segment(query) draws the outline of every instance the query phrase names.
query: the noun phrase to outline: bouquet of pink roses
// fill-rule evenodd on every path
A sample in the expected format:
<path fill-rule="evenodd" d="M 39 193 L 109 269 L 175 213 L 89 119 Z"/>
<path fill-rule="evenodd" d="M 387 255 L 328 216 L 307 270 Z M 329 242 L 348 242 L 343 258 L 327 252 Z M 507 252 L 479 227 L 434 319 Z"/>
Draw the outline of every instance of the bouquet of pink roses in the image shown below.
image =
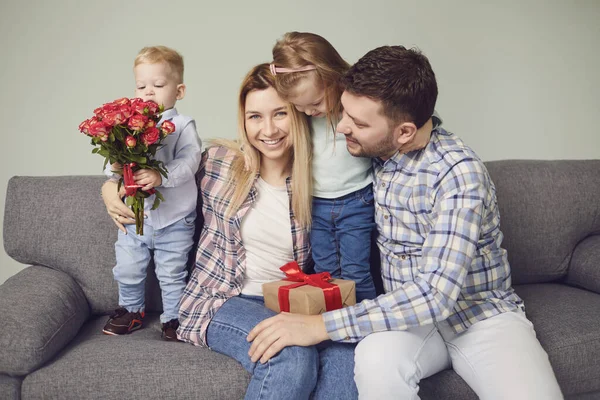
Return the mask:
<path fill-rule="evenodd" d="M 79 126 L 79 130 L 91 138 L 91 145 L 96 146 L 91 152 L 105 157 L 104 168 L 108 163 L 113 164 L 118 163 L 122 168 L 113 172 L 122 174 L 118 188 L 124 186 L 126 194 L 126 204 L 130 206 L 135 215 L 136 227 L 136 233 L 143 236 L 144 206 L 144 200 L 152 194 L 156 194 L 152 209 L 156 209 L 164 198 L 155 188 L 145 191 L 141 190 L 142 186 L 135 183 L 133 173 L 138 170 L 145 168 L 157 170 L 162 176 L 167 177 L 167 171 L 163 162 L 153 158 L 161 143 L 167 136 L 175 131 L 175 125 L 170 121 L 163 121 L 160 127 L 156 127 L 164 108 L 151 101 L 146 102 L 138 98 L 134 99 L 122 98 L 106 104 L 94 110 L 94 116 L 82 122 Z"/>

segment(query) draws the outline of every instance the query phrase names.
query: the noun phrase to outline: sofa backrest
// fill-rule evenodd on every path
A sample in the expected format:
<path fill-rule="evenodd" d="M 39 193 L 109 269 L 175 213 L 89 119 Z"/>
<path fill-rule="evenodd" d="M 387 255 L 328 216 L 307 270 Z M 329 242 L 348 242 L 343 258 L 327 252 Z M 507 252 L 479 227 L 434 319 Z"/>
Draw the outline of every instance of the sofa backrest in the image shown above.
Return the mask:
<path fill-rule="evenodd" d="M 501 215 L 501 229 L 504 234 L 503 247 L 507 248 L 513 274 L 513 283 L 545 282 L 565 278 L 574 250 L 583 241 L 579 257 L 582 271 L 587 271 L 596 264 L 600 231 L 600 160 L 581 161 L 497 161 L 485 163 L 496 186 Z M 21 263 L 46 266 L 67 273 L 80 284 L 94 313 L 108 313 L 118 305 L 117 286 L 113 279 L 112 270 L 115 263 L 114 246 L 118 231 L 106 212 L 100 193 L 101 184 L 106 180 L 103 176 L 65 176 L 61 177 L 14 177 L 9 181 L 5 206 L 4 229 L 4 245 L 7 253 Z M 147 283 L 146 306 L 148 311 L 161 311 L 160 292 L 151 266 Z M 573 276 L 573 282 L 580 285 L 588 273 Z M 197 237 L 202 220 L 197 218 Z"/>
<path fill-rule="evenodd" d="M 93 312 L 101 314 L 108 313 L 118 306 L 118 296 L 117 285 L 113 278 L 112 269 L 115 264 L 114 246 L 117 236 L 117 228 L 108 215 L 101 197 L 101 187 L 107 178 L 103 176 L 64 176 L 60 177 L 12 177 L 8 184 L 4 222 L 4 244 L 6 253 L 23 264 L 41 265 L 65 272 L 76 280 L 82 288 Z M 146 310 L 151 311 L 162 311 L 162 304 L 153 265 L 150 265 L 146 286 Z"/>
<path fill-rule="evenodd" d="M 592 235 L 600 235 L 600 160 L 562 160 L 552 161 L 506 160 L 485 163 L 496 186 L 501 218 L 501 229 L 504 235 L 503 247 L 507 249 L 512 270 L 513 284 L 554 281 L 565 277 L 574 251 L 580 242 Z"/>

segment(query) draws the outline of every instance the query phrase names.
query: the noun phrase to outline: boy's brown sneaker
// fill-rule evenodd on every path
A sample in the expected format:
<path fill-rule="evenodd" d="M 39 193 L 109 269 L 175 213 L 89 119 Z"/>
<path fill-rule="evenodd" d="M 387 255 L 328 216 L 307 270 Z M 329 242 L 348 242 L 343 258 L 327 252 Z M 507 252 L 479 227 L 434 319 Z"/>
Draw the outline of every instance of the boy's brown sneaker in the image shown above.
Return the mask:
<path fill-rule="evenodd" d="M 130 333 L 141 328 L 144 315 L 144 312 L 134 312 L 136 313 L 129 312 L 124 308 L 118 308 L 110 317 L 103 329 L 103 333 L 110 335 L 122 335 Z"/>
<path fill-rule="evenodd" d="M 178 341 L 176 332 L 178 327 L 179 327 L 179 323 L 177 319 L 173 319 L 163 324 L 162 325 L 162 336 L 164 340 L 169 341 Z"/>

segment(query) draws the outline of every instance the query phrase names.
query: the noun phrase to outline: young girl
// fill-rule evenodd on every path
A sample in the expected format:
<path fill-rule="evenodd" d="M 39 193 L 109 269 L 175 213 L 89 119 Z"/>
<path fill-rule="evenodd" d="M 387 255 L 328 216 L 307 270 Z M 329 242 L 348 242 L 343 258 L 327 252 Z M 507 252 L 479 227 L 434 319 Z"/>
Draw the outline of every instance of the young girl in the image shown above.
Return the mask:
<path fill-rule="evenodd" d="M 340 118 L 342 109 L 340 99 L 342 91 L 341 79 L 349 67 L 332 45 L 321 36 L 310 33 L 288 32 L 273 47 L 273 64 L 269 67 L 276 78 L 276 88 L 283 98 L 291 102 L 297 110 L 309 116 L 312 134 L 313 156 L 312 162 L 314 182 L 313 191 L 311 243 L 316 272 L 329 272 L 332 276 L 355 281 L 357 302 L 377 297 L 370 271 L 370 260 L 371 238 L 375 227 L 371 167 L 371 159 L 354 157 L 348 153 L 344 135 L 335 133 L 335 126 Z"/>

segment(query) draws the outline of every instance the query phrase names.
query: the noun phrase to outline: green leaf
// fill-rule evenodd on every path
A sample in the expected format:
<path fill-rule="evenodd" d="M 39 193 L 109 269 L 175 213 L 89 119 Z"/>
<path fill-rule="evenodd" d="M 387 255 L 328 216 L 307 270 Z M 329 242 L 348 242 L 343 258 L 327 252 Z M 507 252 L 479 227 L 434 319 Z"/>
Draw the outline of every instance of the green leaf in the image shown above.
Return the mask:
<path fill-rule="evenodd" d="M 99 153 L 97 152 L 101 149 L 97 148 L 95 148 L 92 150 L 92 154 L 94 154 Z"/>
<path fill-rule="evenodd" d="M 155 198 L 151 209 L 154 210 L 158 208 L 160 204 L 161 200 L 157 195 Z M 158 192 L 157 193 L 158 195 Z"/>
<path fill-rule="evenodd" d="M 155 193 L 156 198 L 161 200 L 159 201 L 165 201 L 164 197 L 162 195 L 157 189 L 155 192 Z"/>
<path fill-rule="evenodd" d="M 125 200 L 126 205 L 131 207 L 135 205 L 137 206 L 137 202 L 135 201 L 135 197 L 131 196 L 127 196 L 129 197 L 126 197 L 126 202 Z M 135 210 L 134 211 L 135 213 Z"/>

